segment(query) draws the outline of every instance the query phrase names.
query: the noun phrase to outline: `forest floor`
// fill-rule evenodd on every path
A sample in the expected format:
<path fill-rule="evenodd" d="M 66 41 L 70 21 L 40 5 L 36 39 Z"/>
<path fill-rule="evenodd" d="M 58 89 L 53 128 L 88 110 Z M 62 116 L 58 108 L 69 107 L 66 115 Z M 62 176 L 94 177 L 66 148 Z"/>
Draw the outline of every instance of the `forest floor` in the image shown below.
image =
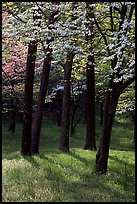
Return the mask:
<path fill-rule="evenodd" d="M 135 149 L 133 141 L 133 126 L 132 121 L 121 117 L 114 122 L 112 134 L 108 165 L 108 173 L 105 175 L 97 175 L 95 172 L 95 163 L 96 151 L 85 150 L 83 149 L 85 141 L 85 124 L 79 124 L 76 128 L 75 134 L 70 137 L 70 153 L 64 153 L 59 150 L 58 151 L 60 134 L 60 128 L 54 123 L 50 121 L 43 121 L 40 145 L 40 155 L 30 157 L 28 156 L 24 157 L 20 155 L 22 124 L 18 122 L 16 129 L 16 133 L 12 134 L 8 132 L 8 123 L 3 121 L 2 130 L 2 152 L 3 150 L 2 159 L 2 202 L 135 202 Z M 96 133 L 97 147 L 99 142 L 100 127 L 98 120 L 96 125 L 97 129 Z"/>

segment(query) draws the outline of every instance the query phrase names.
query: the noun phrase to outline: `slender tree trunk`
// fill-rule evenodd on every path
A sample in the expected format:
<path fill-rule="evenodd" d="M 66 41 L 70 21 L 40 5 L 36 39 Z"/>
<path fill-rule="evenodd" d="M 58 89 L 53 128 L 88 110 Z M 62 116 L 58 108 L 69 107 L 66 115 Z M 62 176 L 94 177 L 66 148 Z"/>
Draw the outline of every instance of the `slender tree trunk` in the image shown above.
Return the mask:
<path fill-rule="evenodd" d="M 73 112 L 72 112 L 71 125 L 71 136 L 73 133 L 75 128 L 74 127 L 74 120 L 76 112 L 77 107 L 77 103 L 75 101 L 74 103 Z"/>
<path fill-rule="evenodd" d="M 106 173 L 107 171 L 108 160 L 109 152 L 110 142 L 112 127 L 114 119 L 116 109 L 118 101 L 118 96 L 117 98 L 114 94 L 114 97 L 108 92 L 105 99 L 104 103 L 103 120 L 102 126 L 101 137 L 99 148 L 96 157 L 96 172 L 99 173 Z"/>
<path fill-rule="evenodd" d="M 62 116 L 62 123 L 61 136 L 59 149 L 63 151 L 69 151 L 69 136 L 70 120 L 70 94 L 71 74 L 73 61 L 74 55 L 73 53 L 68 53 L 67 59 L 66 63 L 64 67 L 64 85 L 63 99 Z"/>
<path fill-rule="evenodd" d="M 9 125 L 9 129 L 8 129 L 11 133 L 15 133 L 15 126 L 16 122 L 15 121 L 16 113 L 14 109 L 12 109 L 9 114 L 9 123 L 10 121 Z"/>
<path fill-rule="evenodd" d="M 45 59 L 44 58 L 43 70 L 41 79 L 41 83 L 40 88 L 38 100 L 37 104 L 36 109 L 34 120 L 34 124 L 32 134 L 31 152 L 31 154 L 35 154 L 39 153 L 39 144 L 41 128 L 42 120 L 43 116 L 43 112 L 45 101 L 45 99 L 47 91 L 49 79 L 49 76 L 51 64 L 51 56 L 52 50 L 50 49 L 48 49 L 49 55 L 48 53 Z"/>
<path fill-rule="evenodd" d="M 56 98 L 57 100 L 56 101 L 57 107 L 56 105 L 57 109 L 57 122 L 58 126 L 61 126 L 62 122 L 61 119 L 62 121 L 61 115 L 62 117 L 62 90 L 58 90 L 57 93 Z"/>
<path fill-rule="evenodd" d="M 94 55 L 90 56 L 89 57 L 89 62 L 87 64 L 87 121 L 86 138 L 86 143 L 84 147 L 84 149 L 96 150 L 95 133 L 95 80 L 94 67 L 93 62 L 94 64 Z"/>
<path fill-rule="evenodd" d="M 35 154 L 39 153 L 39 144 L 42 121 L 43 116 L 43 112 L 45 101 L 45 99 L 47 91 L 49 78 L 49 74 L 51 65 L 52 54 L 52 50 L 50 47 L 50 43 L 55 39 L 52 37 L 46 39 L 47 48 L 45 48 L 44 44 L 42 41 L 42 45 L 44 49 L 46 56 L 44 60 L 43 70 L 42 75 L 40 88 L 38 100 L 35 114 L 34 123 L 32 134 L 31 152 L 31 154 Z M 57 15 L 59 11 L 58 9 L 50 13 L 47 24 L 48 28 L 51 29 L 50 26 L 52 24 L 56 21 L 58 17 L 55 15 Z M 59 2 L 53 2 L 53 4 L 59 4 Z"/>
<path fill-rule="evenodd" d="M 24 110 L 23 125 L 22 136 L 21 153 L 23 155 L 28 155 L 30 154 L 31 138 L 32 119 L 32 112 L 33 108 L 32 104 L 33 100 L 33 88 L 34 76 L 35 64 L 37 48 L 37 42 L 35 41 L 31 41 L 28 48 L 27 65 L 26 69 L 25 84 L 24 104 Z"/>
<path fill-rule="evenodd" d="M 71 134 L 73 134 L 77 125 L 80 121 L 84 111 L 83 110 L 82 108 L 81 111 L 81 112 L 75 123 L 76 124 L 73 124 L 71 132 Z"/>
<path fill-rule="evenodd" d="M 103 103 L 104 102 L 100 101 L 100 123 L 102 126 L 103 116 Z"/>

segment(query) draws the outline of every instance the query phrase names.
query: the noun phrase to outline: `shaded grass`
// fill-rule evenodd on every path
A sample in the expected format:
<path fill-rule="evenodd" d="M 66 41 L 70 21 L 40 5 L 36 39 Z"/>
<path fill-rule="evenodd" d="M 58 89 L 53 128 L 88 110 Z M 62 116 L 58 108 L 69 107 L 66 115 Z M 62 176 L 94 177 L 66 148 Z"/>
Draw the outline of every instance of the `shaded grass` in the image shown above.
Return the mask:
<path fill-rule="evenodd" d="M 83 149 L 85 138 L 85 125 L 79 124 L 75 133 L 70 139 L 70 153 L 64 153 L 58 150 L 60 134 L 60 127 L 58 127 L 53 123 L 49 121 L 43 121 L 40 144 L 40 155 L 30 157 L 28 156 L 22 157 L 20 154 L 21 132 L 22 124 L 17 124 L 16 134 L 14 135 L 8 133 L 7 123 L 3 123 L 3 150 L 2 173 L 2 182 L 3 202 L 79 202 L 134 202 L 135 171 L 134 166 L 135 159 L 134 152 L 134 146 L 132 142 L 133 126 L 129 122 L 126 126 L 126 131 L 119 121 L 116 121 L 113 128 L 108 168 L 108 175 L 96 175 L 94 169 L 96 152 Z M 97 144 L 98 146 L 100 130 L 99 121 L 97 121 Z"/>

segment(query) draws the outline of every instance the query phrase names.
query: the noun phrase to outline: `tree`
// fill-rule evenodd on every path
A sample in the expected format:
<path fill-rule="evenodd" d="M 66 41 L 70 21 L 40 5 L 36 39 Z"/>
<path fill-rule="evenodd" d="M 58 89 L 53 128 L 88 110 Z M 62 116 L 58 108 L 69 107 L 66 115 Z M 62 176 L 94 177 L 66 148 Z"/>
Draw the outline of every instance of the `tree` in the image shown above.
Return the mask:
<path fill-rule="evenodd" d="M 128 3 L 122 2 L 124 3 L 113 4 L 107 5 L 107 10 L 110 15 L 110 29 L 111 33 L 110 33 L 113 38 L 115 45 L 108 44 L 108 40 L 106 36 L 102 30 L 94 15 L 95 22 L 105 42 L 108 53 L 108 58 L 103 59 L 106 61 L 111 60 L 111 73 L 109 76 L 108 85 L 104 101 L 103 110 L 103 119 L 100 143 L 97 153 L 96 158 L 96 172 L 107 173 L 107 168 L 109 152 L 110 140 L 113 122 L 119 97 L 128 86 L 135 80 L 134 73 L 134 55 L 130 54 L 128 59 L 125 54 L 127 51 L 127 46 L 129 52 L 132 47 L 134 50 L 134 45 L 133 38 L 134 40 L 134 35 L 132 31 L 132 27 L 134 30 L 133 24 L 131 21 L 134 10 L 134 4 Z M 112 14 L 114 9 L 116 15 L 118 19 L 117 23 L 114 19 L 114 17 Z M 128 48 L 129 44 L 131 48 Z"/>
<path fill-rule="evenodd" d="M 25 83 L 24 100 L 24 109 L 23 124 L 22 135 L 21 152 L 22 155 L 30 155 L 31 142 L 31 138 L 32 120 L 32 111 L 33 93 L 34 73 L 35 68 L 35 64 L 37 48 L 37 43 L 34 39 L 33 41 L 31 41 L 28 47 L 27 65 L 26 68 Z"/>
<path fill-rule="evenodd" d="M 34 124 L 32 134 L 31 152 L 31 154 L 35 154 L 39 153 L 39 144 L 41 128 L 42 119 L 43 115 L 43 111 L 45 102 L 45 99 L 47 91 L 49 78 L 49 74 L 51 65 L 52 55 L 52 48 L 50 48 L 50 44 L 53 40 L 52 35 L 51 33 L 47 38 L 47 48 L 45 50 L 45 55 L 46 55 L 44 59 L 43 68 L 41 79 L 41 83 L 40 88 L 38 100 L 37 104 L 36 109 L 34 120 Z M 53 10 L 55 11 L 52 11 L 49 17 L 48 22 L 48 28 L 50 31 L 50 25 L 54 23 L 54 22 L 58 19 L 54 16 L 58 14 L 58 10 Z M 58 2 L 57 3 L 58 5 Z"/>
<path fill-rule="evenodd" d="M 74 54 L 75 53 L 72 52 L 68 53 L 66 62 L 64 66 L 64 86 L 63 99 L 62 116 L 62 123 L 61 136 L 59 149 L 63 151 L 69 151 L 69 136 L 70 120 L 70 90 L 71 76 L 72 66 L 73 62 Z"/>
<path fill-rule="evenodd" d="M 37 34 L 37 30 L 40 26 L 41 22 L 41 13 L 40 13 L 38 8 L 35 8 L 33 12 L 34 39 L 30 41 L 28 49 L 27 65 L 26 70 L 25 84 L 24 99 L 24 113 L 23 124 L 22 135 L 21 154 L 24 155 L 30 155 L 31 153 L 31 141 L 32 123 L 33 105 L 33 87 L 34 81 L 35 65 L 36 57 L 38 42 Z"/>
<path fill-rule="evenodd" d="M 86 112 L 87 116 L 86 120 L 87 124 L 86 135 L 86 143 L 84 147 L 84 149 L 96 150 L 95 133 L 95 81 L 94 64 L 94 55 L 90 56 L 89 55 L 89 59 L 87 65 L 87 107 Z"/>
<path fill-rule="evenodd" d="M 93 48 L 94 33 L 95 31 L 94 32 L 93 11 L 94 13 L 92 5 L 91 8 L 87 2 L 87 16 L 89 33 L 87 34 L 86 35 L 86 39 L 90 44 L 90 49 L 92 53 L 92 54 L 88 56 L 88 61 L 86 66 L 87 84 L 87 107 L 86 111 L 87 115 L 86 121 L 87 123 L 86 136 L 86 143 L 84 147 L 84 149 L 88 149 L 92 150 L 92 149 L 96 150 L 95 133 L 95 77 L 94 64 L 95 64 Z"/>
<path fill-rule="evenodd" d="M 64 15 L 63 18 L 64 16 L 63 22 L 64 20 L 63 26 L 60 26 L 59 35 L 58 35 L 60 38 L 60 33 L 62 38 L 64 38 L 65 35 L 65 39 L 63 39 L 64 49 L 63 49 L 67 55 L 65 64 L 61 63 L 63 65 L 64 71 L 64 84 L 63 99 L 62 114 L 62 118 L 61 135 L 59 149 L 63 151 L 69 151 L 69 141 L 70 121 L 70 100 L 71 94 L 70 90 L 71 82 L 71 75 L 73 63 L 74 56 L 78 53 L 78 48 L 80 51 L 80 48 L 78 40 L 76 40 L 76 37 L 79 36 L 79 29 L 77 29 L 77 18 L 78 20 L 77 14 L 78 8 L 77 10 L 78 4 L 77 2 L 75 3 L 72 2 L 68 4 L 67 5 L 65 8 L 67 12 L 64 12 L 63 10 Z M 75 12 L 75 16 L 74 14 Z"/>
<path fill-rule="evenodd" d="M 44 60 L 43 66 L 43 70 L 41 79 L 41 83 L 40 88 L 38 100 L 35 113 L 34 124 L 32 134 L 31 150 L 31 154 L 35 154 L 39 153 L 39 143 L 41 127 L 42 120 L 43 114 L 43 110 L 45 102 L 45 100 L 47 89 L 49 77 L 50 67 L 51 60 L 51 56 L 52 50 L 49 48 L 47 49 L 49 53 L 47 55 Z"/>

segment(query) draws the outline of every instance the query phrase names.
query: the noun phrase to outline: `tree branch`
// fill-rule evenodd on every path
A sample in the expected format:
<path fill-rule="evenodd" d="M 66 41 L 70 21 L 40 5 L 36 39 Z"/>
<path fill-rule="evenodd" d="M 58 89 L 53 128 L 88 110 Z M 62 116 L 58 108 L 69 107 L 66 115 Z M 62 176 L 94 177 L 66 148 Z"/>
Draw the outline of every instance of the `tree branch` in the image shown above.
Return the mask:
<path fill-rule="evenodd" d="M 111 32 L 115 31 L 114 30 L 114 23 L 112 13 L 112 6 L 110 6 L 110 16 L 111 28 Z"/>
<path fill-rule="evenodd" d="M 135 6 L 136 5 L 132 5 L 130 10 L 128 19 L 130 23 L 132 17 Z"/>
<path fill-rule="evenodd" d="M 21 19 L 18 15 L 13 13 L 12 11 L 8 10 L 6 11 L 18 20 L 21 21 L 21 22 L 26 24 L 27 22 Z"/>
<path fill-rule="evenodd" d="M 123 83 L 118 89 L 117 92 L 119 96 L 121 95 L 125 88 L 126 88 L 135 81 L 135 76 L 132 78 L 130 78 Z"/>
<path fill-rule="evenodd" d="M 93 14 L 94 20 L 97 27 L 100 32 L 100 33 L 102 36 L 105 42 L 106 46 L 108 46 L 108 43 L 106 37 L 102 31 L 95 17 L 94 12 Z M 111 55 L 111 53 L 108 47 L 106 48 L 107 50 L 109 55 Z"/>

